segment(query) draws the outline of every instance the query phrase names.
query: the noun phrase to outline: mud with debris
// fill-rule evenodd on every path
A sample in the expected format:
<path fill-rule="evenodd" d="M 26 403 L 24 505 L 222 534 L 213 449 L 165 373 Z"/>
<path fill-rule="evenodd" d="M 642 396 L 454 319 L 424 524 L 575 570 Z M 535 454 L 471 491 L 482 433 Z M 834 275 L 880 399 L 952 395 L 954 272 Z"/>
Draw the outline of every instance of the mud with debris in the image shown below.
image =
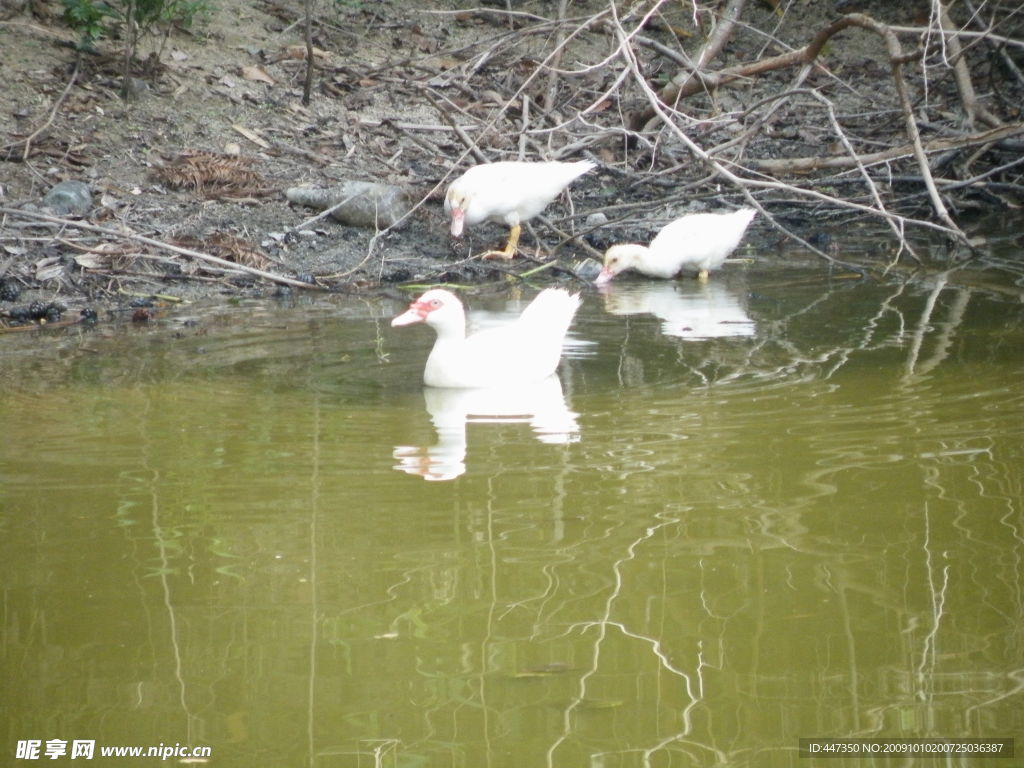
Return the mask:
<path fill-rule="evenodd" d="M 795 241 L 798 255 L 827 258 L 836 250 L 816 247 L 825 233 L 883 204 L 877 189 L 856 180 L 863 169 L 769 174 L 770 162 L 842 154 L 847 143 L 864 153 L 908 143 L 894 84 L 887 75 L 885 39 L 862 31 L 837 36 L 814 66 L 780 69 L 753 78 L 744 67 L 803 47 L 836 18 L 836 3 L 750 1 L 711 70 L 739 70 L 742 78 L 676 102 L 667 118 L 653 117 L 649 89 L 666 89 L 681 66 L 713 36 L 710 12 L 744 3 L 649 3 L 632 10 L 602 2 L 502 4 L 462 9 L 453 3 L 353 2 L 320 9 L 314 25 L 315 69 L 311 102 L 300 101 L 306 69 L 301 8 L 266 1 L 212 0 L 210 14 L 191 29 L 144 42 L 125 87 L 122 40 L 102 40 L 95 53 L 78 54 L 57 5 L 8 3 L 0 31 L 5 98 L 0 114 L 0 325 L 74 321 L 113 306 L 143 313 L 152 301 L 304 291 L 370 291 L 407 283 L 478 283 L 530 274 L 568 280 L 591 279 L 595 260 L 611 242 L 648 239 L 667 220 L 685 211 L 734 207 L 756 199 L 763 212 L 750 236 L 762 252 Z M 924 63 L 907 75 L 921 122 L 950 143 L 940 171 L 945 180 L 977 175 L 994 183 L 956 199 L 957 224 L 992 208 L 1014 211 L 1024 197 L 1014 175 L 1024 135 L 1020 112 L 1024 84 L 999 68 L 1020 65 L 1020 49 L 981 41 L 969 53 L 988 121 L 964 129 L 953 73 Z M 480 160 L 594 158 L 600 165 L 524 232 L 519 260 L 498 263 L 473 257 L 504 242 L 505 228 L 488 223 L 453 241 L 441 208 L 444 189 L 453 176 Z M 326 190 L 354 180 L 399 188 L 409 211 L 393 226 L 351 226 L 286 198 L 288 188 Z M 924 242 L 935 238 L 936 217 L 905 153 L 886 163 L 885 202 L 915 223 Z M 929 25 L 914 5 L 865 1 L 854 8 L 890 25 Z M 91 194 L 84 211 L 43 207 L 43 198 L 59 181 L 85 181 Z M 995 27 L 1001 38 L 1019 39 L 1020 20 Z"/>

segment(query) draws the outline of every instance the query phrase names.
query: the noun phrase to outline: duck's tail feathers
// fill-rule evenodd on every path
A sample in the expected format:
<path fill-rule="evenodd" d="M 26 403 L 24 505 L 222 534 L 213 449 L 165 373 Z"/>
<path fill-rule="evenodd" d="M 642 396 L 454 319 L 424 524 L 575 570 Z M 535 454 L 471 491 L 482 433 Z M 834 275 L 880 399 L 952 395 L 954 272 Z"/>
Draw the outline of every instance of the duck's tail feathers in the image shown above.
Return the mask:
<path fill-rule="evenodd" d="M 742 221 L 744 228 L 750 224 L 757 212 L 757 210 L 753 208 L 741 208 L 736 210 L 733 214 L 738 221 Z"/>
<path fill-rule="evenodd" d="M 523 311 L 521 315 L 521 322 L 542 327 L 549 333 L 562 335 L 566 333 L 581 302 L 579 294 L 571 294 L 562 288 L 547 288 L 540 292 L 537 296 Z"/>
<path fill-rule="evenodd" d="M 581 160 L 583 161 L 567 162 L 564 165 L 566 166 L 567 172 L 571 174 L 569 177 L 570 181 L 597 167 L 597 163 L 591 160 Z"/>

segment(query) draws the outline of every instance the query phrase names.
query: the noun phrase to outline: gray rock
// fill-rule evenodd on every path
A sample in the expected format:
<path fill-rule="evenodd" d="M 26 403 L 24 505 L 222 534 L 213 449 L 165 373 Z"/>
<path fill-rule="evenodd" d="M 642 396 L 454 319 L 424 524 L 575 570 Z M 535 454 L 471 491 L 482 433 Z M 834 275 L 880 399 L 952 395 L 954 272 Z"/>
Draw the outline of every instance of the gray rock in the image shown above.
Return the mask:
<path fill-rule="evenodd" d="M 411 206 L 403 189 L 397 186 L 363 181 L 345 181 L 329 188 L 292 187 L 286 190 L 286 198 L 293 203 L 323 210 L 337 206 L 329 216 L 347 225 L 381 229 L 392 226 L 409 211 Z"/>
<path fill-rule="evenodd" d="M 133 101 L 137 101 L 149 93 L 150 89 L 149 83 L 142 79 L 134 77 L 130 77 L 122 83 L 122 95 L 128 100 Z"/>
<path fill-rule="evenodd" d="M 92 208 L 92 195 L 88 184 L 75 180 L 67 180 L 54 185 L 42 199 L 42 206 L 57 215 L 70 215 L 85 216 Z"/>

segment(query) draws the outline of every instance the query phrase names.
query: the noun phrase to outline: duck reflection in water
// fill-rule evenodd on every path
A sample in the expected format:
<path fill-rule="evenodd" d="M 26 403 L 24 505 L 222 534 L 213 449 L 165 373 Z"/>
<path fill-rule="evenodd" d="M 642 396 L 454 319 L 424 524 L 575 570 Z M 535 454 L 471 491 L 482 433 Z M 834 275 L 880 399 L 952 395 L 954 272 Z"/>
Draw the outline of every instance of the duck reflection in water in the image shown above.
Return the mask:
<path fill-rule="evenodd" d="M 392 455 L 398 462 L 394 468 L 430 481 L 453 480 L 466 472 L 467 424 L 498 424 L 521 423 L 528 424 L 537 439 L 545 444 L 568 444 L 579 440 L 578 415 L 567 407 L 559 378 L 552 375 L 540 381 L 512 386 L 499 386 L 484 388 L 447 388 L 427 387 L 423 390 L 426 406 L 437 433 L 438 441 L 430 447 L 397 446 Z"/>
<path fill-rule="evenodd" d="M 693 340 L 727 337 L 749 337 L 755 334 L 756 326 L 745 310 L 737 294 L 721 283 L 708 283 L 684 286 L 676 282 L 623 282 L 605 284 L 599 288 L 603 296 L 607 312 L 617 315 L 650 314 L 662 319 L 662 331 L 664 335 Z"/>

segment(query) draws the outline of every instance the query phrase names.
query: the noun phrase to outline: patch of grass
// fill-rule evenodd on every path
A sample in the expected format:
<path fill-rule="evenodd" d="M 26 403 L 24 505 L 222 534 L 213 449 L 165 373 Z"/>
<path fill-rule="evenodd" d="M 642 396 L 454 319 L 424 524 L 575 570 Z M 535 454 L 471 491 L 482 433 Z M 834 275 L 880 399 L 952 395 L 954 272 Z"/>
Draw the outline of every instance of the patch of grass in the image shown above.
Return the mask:
<path fill-rule="evenodd" d="M 108 0 L 62 0 L 65 22 L 80 35 L 79 47 L 87 50 L 92 49 L 96 41 L 110 35 L 114 30 L 124 27 L 133 27 L 135 34 L 125 35 L 132 48 L 137 40 L 147 35 L 168 32 L 174 27 L 191 28 L 198 16 L 208 11 L 209 7 L 207 0 Z"/>

